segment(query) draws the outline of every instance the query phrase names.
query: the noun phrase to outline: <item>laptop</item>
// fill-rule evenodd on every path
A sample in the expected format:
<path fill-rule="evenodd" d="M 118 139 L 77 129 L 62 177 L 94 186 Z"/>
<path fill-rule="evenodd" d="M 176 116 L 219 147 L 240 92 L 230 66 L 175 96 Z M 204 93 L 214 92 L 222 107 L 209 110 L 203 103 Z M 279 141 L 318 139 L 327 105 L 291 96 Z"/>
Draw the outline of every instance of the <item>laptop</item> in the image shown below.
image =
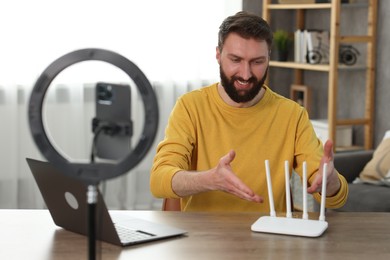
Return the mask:
<path fill-rule="evenodd" d="M 27 158 L 27 162 L 33 175 L 54 222 L 58 226 L 70 231 L 88 236 L 88 207 L 86 195 L 87 189 L 87 185 L 80 181 L 65 175 L 60 172 L 48 162 L 45 162 Z M 110 214 L 106 206 L 100 191 L 98 189 L 98 200 L 95 206 L 96 214 L 95 222 L 96 224 L 96 239 L 120 246 L 125 246 L 132 245 L 179 236 L 188 233 L 184 230 L 162 224 L 150 222 L 145 220 L 121 214 Z"/>

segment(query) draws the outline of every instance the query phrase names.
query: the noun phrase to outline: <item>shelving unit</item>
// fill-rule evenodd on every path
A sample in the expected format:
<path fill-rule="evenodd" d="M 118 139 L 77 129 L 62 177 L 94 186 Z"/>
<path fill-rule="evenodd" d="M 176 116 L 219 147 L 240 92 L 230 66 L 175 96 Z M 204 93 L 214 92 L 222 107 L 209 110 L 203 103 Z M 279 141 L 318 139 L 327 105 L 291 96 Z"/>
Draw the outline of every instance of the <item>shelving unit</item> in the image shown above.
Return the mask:
<path fill-rule="evenodd" d="M 360 125 L 364 126 L 364 147 L 361 149 L 371 149 L 373 145 L 373 126 L 375 86 L 375 53 L 376 31 L 377 7 L 377 0 L 367 0 L 365 5 L 351 3 L 345 4 L 341 4 L 341 0 L 333 0 L 329 3 L 299 4 L 280 4 L 270 0 L 263 0 L 263 18 L 271 24 L 271 14 L 273 10 L 290 10 L 296 12 L 295 29 L 305 29 L 305 13 L 313 9 L 322 9 L 329 10 L 330 14 L 330 33 L 329 64 L 311 64 L 291 62 L 270 61 L 270 66 L 294 70 L 294 81 L 290 84 L 304 84 L 303 71 L 320 71 L 328 74 L 328 99 L 327 118 L 329 133 L 329 138 L 337 144 L 336 135 L 336 128 L 339 126 L 353 126 Z M 337 103 L 339 70 L 346 68 L 338 63 L 339 45 L 344 43 L 352 44 L 355 43 L 362 43 L 367 44 L 365 67 L 359 69 L 365 72 L 366 77 L 365 88 L 365 104 L 364 115 L 360 118 L 337 118 Z M 340 35 L 340 18 L 342 6 L 346 6 L 353 7 L 353 5 L 360 5 L 359 8 L 367 8 L 368 16 L 367 25 L 367 35 Z M 349 147 L 352 149 L 357 149 L 357 147 Z"/>

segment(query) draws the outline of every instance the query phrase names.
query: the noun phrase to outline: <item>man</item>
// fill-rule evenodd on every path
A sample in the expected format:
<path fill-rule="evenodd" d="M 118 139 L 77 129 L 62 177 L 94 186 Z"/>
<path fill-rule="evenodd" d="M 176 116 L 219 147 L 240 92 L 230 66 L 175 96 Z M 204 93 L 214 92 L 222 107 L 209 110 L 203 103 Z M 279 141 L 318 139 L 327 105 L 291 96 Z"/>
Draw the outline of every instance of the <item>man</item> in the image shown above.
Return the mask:
<path fill-rule="evenodd" d="M 286 210 L 284 161 L 288 160 L 291 167 L 302 176 L 302 162 L 307 161 L 308 191 L 319 202 L 322 179 L 322 165 L 327 162 L 327 191 L 326 206 L 332 208 L 340 207 L 345 203 L 348 191 L 346 180 L 333 168 L 333 145 L 330 140 L 323 146 L 316 136 L 305 109 L 294 102 L 277 94 L 264 84 L 267 73 L 273 34 L 267 23 L 260 17 L 244 12 L 240 12 L 225 19 L 220 27 L 216 57 L 220 67 L 221 82 L 188 93 L 179 98 L 170 116 L 164 139 L 158 146 L 151 173 L 151 190 L 155 197 L 181 198 L 181 211 L 269 211 L 269 205 L 264 162 L 267 158 L 270 162 L 275 210 L 281 212 Z"/>

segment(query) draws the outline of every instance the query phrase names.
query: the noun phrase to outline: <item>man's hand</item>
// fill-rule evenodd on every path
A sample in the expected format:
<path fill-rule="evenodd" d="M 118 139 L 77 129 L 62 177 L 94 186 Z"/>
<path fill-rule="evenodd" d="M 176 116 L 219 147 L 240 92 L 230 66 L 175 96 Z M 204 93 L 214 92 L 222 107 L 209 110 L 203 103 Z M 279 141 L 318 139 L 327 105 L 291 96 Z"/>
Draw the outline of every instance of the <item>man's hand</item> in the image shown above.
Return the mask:
<path fill-rule="evenodd" d="M 172 187 L 175 193 L 180 196 L 188 196 L 207 191 L 223 191 L 234 195 L 242 199 L 259 203 L 263 202 L 263 198 L 255 193 L 246 185 L 242 182 L 232 170 L 230 163 L 235 159 L 235 152 L 231 151 L 220 159 L 218 165 L 214 168 L 206 171 L 198 172 L 179 171 L 174 176 L 172 180 Z"/>
<path fill-rule="evenodd" d="M 219 163 L 216 168 L 212 169 L 210 175 L 213 181 L 216 190 L 220 190 L 225 192 L 230 193 L 242 199 L 259 203 L 263 202 L 263 198 L 255 193 L 246 185 L 240 180 L 232 170 L 230 163 L 235 159 L 235 153 L 232 149 L 230 152 L 220 159 Z"/>
<path fill-rule="evenodd" d="M 321 192 L 322 183 L 323 169 L 323 165 L 327 162 L 327 184 L 326 188 L 327 192 L 326 192 L 328 197 L 335 195 L 340 189 L 341 185 L 337 172 L 334 167 L 333 158 L 333 144 L 331 140 L 328 140 L 324 146 L 324 155 L 321 160 L 318 172 L 317 172 L 313 182 L 312 181 L 311 186 L 307 190 L 308 194 L 309 193 Z"/>

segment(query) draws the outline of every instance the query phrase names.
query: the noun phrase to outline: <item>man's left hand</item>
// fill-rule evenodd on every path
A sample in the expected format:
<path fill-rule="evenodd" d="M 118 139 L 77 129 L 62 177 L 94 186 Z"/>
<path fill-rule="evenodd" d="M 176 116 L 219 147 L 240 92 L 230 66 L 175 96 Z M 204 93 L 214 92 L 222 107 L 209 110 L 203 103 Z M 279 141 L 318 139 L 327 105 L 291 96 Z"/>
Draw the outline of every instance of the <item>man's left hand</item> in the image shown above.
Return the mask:
<path fill-rule="evenodd" d="M 337 171 L 335 170 L 333 160 L 334 160 L 333 147 L 333 142 L 329 139 L 324 146 L 324 154 L 321 160 L 318 172 L 317 172 L 313 182 L 312 181 L 311 186 L 307 190 L 308 194 L 309 193 L 321 192 L 322 183 L 323 169 L 323 165 L 327 162 L 327 179 L 326 192 L 327 197 L 330 197 L 336 194 L 339 190 L 341 186 Z"/>

